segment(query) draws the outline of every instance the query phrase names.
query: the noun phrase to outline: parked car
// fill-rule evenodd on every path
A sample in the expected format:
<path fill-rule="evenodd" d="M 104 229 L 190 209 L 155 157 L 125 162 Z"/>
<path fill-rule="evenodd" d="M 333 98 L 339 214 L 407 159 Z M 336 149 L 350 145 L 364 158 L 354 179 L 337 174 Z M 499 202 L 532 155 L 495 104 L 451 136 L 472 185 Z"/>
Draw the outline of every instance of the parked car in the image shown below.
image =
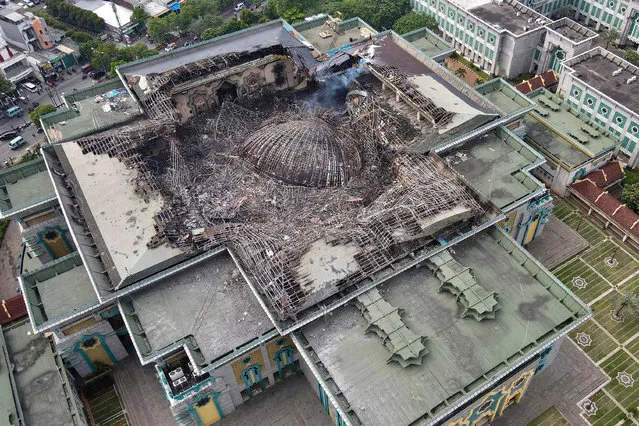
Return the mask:
<path fill-rule="evenodd" d="M 35 3 L 33 3 L 33 2 L 29 0 L 25 2 L 26 7 L 31 8 L 35 7 Z"/>
<path fill-rule="evenodd" d="M 234 8 L 235 13 L 236 12 L 240 12 L 242 10 L 246 7 L 244 3 L 243 2 L 239 2 Z"/>
<path fill-rule="evenodd" d="M 30 82 L 26 82 L 22 84 L 23 87 L 33 93 L 35 93 L 39 91 L 38 87 L 34 84 Z"/>
<path fill-rule="evenodd" d="M 171 51 L 177 48 L 177 45 L 174 41 L 173 43 L 169 43 L 165 48 L 164 50 L 167 52 Z"/>
<path fill-rule="evenodd" d="M 21 146 L 26 144 L 26 140 L 21 136 L 17 136 L 9 142 L 9 146 L 11 150 L 15 150 L 19 148 Z"/>
<path fill-rule="evenodd" d="M 6 111 L 6 115 L 7 117 L 12 118 L 18 116 L 22 116 L 24 113 L 23 109 L 17 106 L 13 106 Z"/>
<path fill-rule="evenodd" d="M 88 74 L 89 77 L 95 80 L 97 80 L 105 76 L 106 74 L 104 71 L 100 70 L 93 70 L 92 72 L 91 70 Z"/>
<path fill-rule="evenodd" d="M 20 134 L 16 131 L 12 130 L 10 131 L 5 132 L 1 134 L 0 135 L 0 140 L 11 140 L 17 137 Z"/>
<path fill-rule="evenodd" d="M 93 66 L 90 64 L 86 64 L 82 66 L 80 68 L 83 73 L 87 73 L 92 70 L 93 70 Z"/>

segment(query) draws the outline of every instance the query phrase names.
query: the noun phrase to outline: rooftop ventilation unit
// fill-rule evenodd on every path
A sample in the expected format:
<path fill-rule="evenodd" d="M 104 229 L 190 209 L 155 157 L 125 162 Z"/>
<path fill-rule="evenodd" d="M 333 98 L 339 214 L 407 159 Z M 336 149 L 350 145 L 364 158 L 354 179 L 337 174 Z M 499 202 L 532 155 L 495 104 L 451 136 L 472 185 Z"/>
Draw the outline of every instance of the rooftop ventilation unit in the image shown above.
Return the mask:
<path fill-rule="evenodd" d="M 528 18 L 527 22 L 530 23 L 534 22 L 533 21 L 533 18 L 531 17 L 529 18 Z"/>
<path fill-rule="evenodd" d="M 522 13 L 518 11 L 516 14 L 516 15 L 518 18 L 521 14 Z"/>
<path fill-rule="evenodd" d="M 633 82 L 637 79 L 637 76 L 633 76 L 629 78 L 626 82 L 626 84 L 629 84 Z"/>
<path fill-rule="evenodd" d="M 623 70 L 623 68 L 620 68 L 618 69 L 614 71 L 613 71 L 612 75 L 615 76 L 619 75 Z"/>

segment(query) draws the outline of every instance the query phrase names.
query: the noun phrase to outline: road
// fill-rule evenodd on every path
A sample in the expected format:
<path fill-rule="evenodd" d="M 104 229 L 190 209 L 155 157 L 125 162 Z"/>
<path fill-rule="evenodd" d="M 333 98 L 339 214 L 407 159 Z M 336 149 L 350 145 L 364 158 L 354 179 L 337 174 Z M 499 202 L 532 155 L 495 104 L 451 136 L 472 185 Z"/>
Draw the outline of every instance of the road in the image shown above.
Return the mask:
<path fill-rule="evenodd" d="M 45 104 L 61 105 L 63 93 L 72 92 L 74 88 L 83 89 L 96 83 L 88 78 L 82 81 L 82 73 L 78 72 L 68 76 L 66 72 L 62 75 L 64 80 L 58 82 L 57 86 L 52 87 L 47 91 L 43 86 L 40 94 L 28 92 L 27 90 L 22 90 L 23 96 L 27 98 L 25 101 L 19 101 L 18 105 L 25 110 L 25 114 L 21 117 L 7 118 L 3 111 L 0 118 L 0 134 L 22 125 L 31 123 L 28 117 L 28 110 L 32 102 L 38 102 L 40 105 Z M 27 144 L 14 151 L 9 149 L 8 141 L 0 141 L 0 165 L 3 165 L 10 157 L 14 159 L 24 154 L 27 150 L 38 142 L 44 140 L 44 135 L 36 132 L 35 126 L 32 124 L 25 129 L 21 133 L 27 142 Z"/>

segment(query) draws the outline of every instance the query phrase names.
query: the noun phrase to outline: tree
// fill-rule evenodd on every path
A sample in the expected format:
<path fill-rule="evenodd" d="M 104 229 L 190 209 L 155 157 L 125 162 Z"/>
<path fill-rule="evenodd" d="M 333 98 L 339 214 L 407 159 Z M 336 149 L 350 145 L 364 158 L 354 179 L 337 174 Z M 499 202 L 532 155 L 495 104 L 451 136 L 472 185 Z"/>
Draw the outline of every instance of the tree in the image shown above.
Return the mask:
<path fill-rule="evenodd" d="M 464 79 L 467 73 L 466 69 L 464 67 L 460 67 L 456 69 L 455 74 L 456 75 L 462 79 Z"/>
<path fill-rule="evenodd" d="M 629 208 L 635 212 L 639 212 L 639 183 L 634 183 L 632 184 L 628 184 L 623 186 L 621 197 L 622 202 Z"/>
<path fill-rule="evenodd" d="M 606 42 L 606 44 L 605 48 L 608 49 L 609 45 L 614 42 L 618 39 L 620 35 L 618 31 L 614 29 L 611 28 L 604 31 L 600 34 L 602 41 Z"/>
<path fill-rule="evenodd" d="M 102 42 L 97 47 L 92 50 L 91 57 L 91 63 L 94 68 L 103 70 L 108 73 L 111 61 L 117 56 L 118 50 L 114 44 L 110 43 Z"/>
<path fill-rule="evenodd" d="M 248 9 L 243 9 L 240 14 L 240 20 L 244 22 L 250 26 L 251 25 L 255 24 L 259 18 L 259 17 L 256 13 L 252 12 Z"/>
<path fill-rule="evenodd" d="M 13 86 L 11 82 L 8 80 L 0 76 L 0 94 L 5 94 L 13 90 Z"/>
<path fill-rule="evenodd" d="M 176 14 L 171 14 L 161 18 L 155 18 L 148 21 L 146 25 L 147 29 L 147 33 L 157 42 L 162 43 L 167 41 L 173 38 L 173 34 L 171 32 L 176 29 Z"/>
<path fill-rule="evenodd" d="M 29 115 L 29 119 L 37 126 L 35 127 L 40 127 L 40 117 L 42 116 L 56 111 L 56 107 L 50 104 L 44 104 L 37 106 Z"/>
<path fill-rule="evenodd" d="M 109 78 L 117 78 L 118 76 L 116 72 L 116 68 L 121 65 L 127 63 L 127 61 L 123 60 L 115 60 L 117 61 L 113 61 L 110 63 L 110 67 Z"/>
<path fill-rule="evenodd" d="M 625 308 L 629 308 L 631 314 L 635 313 L 639 313 L 639 296 L 636 294 L 621 293 L 616 296 L 615 305 L 617 309 L 614 313 L 613 317 L 619 318 L 622 312 Z"/>
<path fill-rule="evenodd" d="M 624 58 L 630 62 L 639 63 L 639 53 L 636 52 L 632 50 L 626 50 L 624 53 Z"/>
<path fill-rule="evenodd" d="M 425 27 L 438 34 L 439 29 L 435 18 L 424 13 L 415 12 L 411 12 L 399 18 L 393 25 L 393 30 L 398 34 L 402 35 L 421 28 Z"/>
<path fill-rule="evenodd" d="M 147 20 L 148 16 L 146 12 L 141 8 L 135 8 L 133 11 L 130 19 L 133 24 L 140 25 L 144 24 Z"/>

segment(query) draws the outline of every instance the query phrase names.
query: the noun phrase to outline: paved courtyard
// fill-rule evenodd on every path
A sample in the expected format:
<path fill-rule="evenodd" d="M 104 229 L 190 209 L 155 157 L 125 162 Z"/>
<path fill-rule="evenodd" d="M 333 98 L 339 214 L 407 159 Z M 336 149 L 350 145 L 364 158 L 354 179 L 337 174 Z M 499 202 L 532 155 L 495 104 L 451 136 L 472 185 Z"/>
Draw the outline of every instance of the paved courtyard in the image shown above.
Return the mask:
<path fill-rule="evenodd" d="M 218 423 L 221 426 L 252 426 L 256 425 L 265 426 L 330 426 L 334 424 L 324 410 L 317 397 L 306 378 L 301 374 L 290 377 L 264 392 L 259 394 L 242 405 L 225 419 Z"/>
<path fill-rule="evenodd" d="M 618 317 L 615 315 L 619 308 L 617 301 L 620 294 L 639 294 L 639 255 L 579 212 L 576 207 L 564 200 L 555 199 L 554 215 L 575 230 L 588 241 L 589 247 L 552 270 L 554 274 L 591 307 L 595 316 L 570 333 L 569 337 L 608 377 L 606 383 L 593 391 L 579 403 L 582 417 L 592 425 L 602 425 L 639 424 L 639 313 L 632 314 L 629 308 L 623 309 Z"/>
<path fill-rule="evenodd" d="M 575 426 L 587 425 L 586 421 L 580 416 L 581 410 L 577 404 L 595 389 L 608 382 L 608 377 L 569 339 L 565 339 L 559 348 L 555 360 L 535 377 L 531 383 L 522 402 L 508 408 L 503 415 L 491 422 L 491 426 L 525 426 L 530 424 L 547 425 L 559 425 L 563 424 Z M 551 409 L 551 413 L 546 412 Z"/>

